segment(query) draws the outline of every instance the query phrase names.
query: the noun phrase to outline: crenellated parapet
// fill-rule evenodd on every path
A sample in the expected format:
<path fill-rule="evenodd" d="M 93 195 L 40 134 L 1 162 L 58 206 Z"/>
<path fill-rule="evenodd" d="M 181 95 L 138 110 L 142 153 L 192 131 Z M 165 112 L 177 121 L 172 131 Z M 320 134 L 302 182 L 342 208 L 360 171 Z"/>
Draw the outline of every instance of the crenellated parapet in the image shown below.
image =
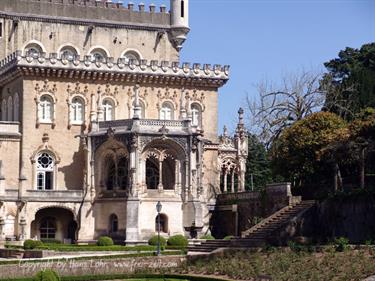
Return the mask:
<path fill-rule="evenodd" d="M 123 58 L 108 58 L 104 60 L 98 59 L 91 56 L 85 56 L 81 59 L 79 56 L 69 59 L 60 56 L 56 53 L 46 54 L 25 54 L 21 51 L 17 51 L 0 61 L 0 85 L 14 77 L 13 72 L 15 69 L 25 75 L 36 75 L 49 77 L 54 76 L 61 78 L 71 77 L 72 73 L 82 79 L 97 79 L 135 82 L 141 80 L 143 76 L 148 83 L 167 83 L 187 85 L 198 85 L 212 87 L 220 87 L 228 81 L 229 77 L 229 66 L 227 66 L 193 63 L 195 64 L 164 61 L 130 60 Z"/>
<path fill-rule="evenodd" d="M 65 22 L 71 24 L 78 24 L 111 25 L 133 25 L 145 28 L 169 28 L 171 24 L 170 14 L 166 11 L 166 6 L 163 5 L 158 8 L 152 4 L 147 7 L 141 3 L 136 5 L 130 1 L 127 5 L 123 5 L 123 1 L 114 2 L 110 0 L 18 0 L 0 0 L 0 16 L 14 18 L 15 16 L 19 20 L 35 20 L 53 22 Z"/>

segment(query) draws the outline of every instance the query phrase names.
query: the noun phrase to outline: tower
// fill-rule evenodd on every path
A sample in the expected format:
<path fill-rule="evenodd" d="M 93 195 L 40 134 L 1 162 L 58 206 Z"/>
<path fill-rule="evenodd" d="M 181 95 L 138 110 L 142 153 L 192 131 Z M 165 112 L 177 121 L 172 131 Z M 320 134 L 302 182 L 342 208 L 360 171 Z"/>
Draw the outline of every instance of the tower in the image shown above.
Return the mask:
<path fill-rule="evenodd" d="M 189 0 L 171 0 L 170 4 L 171 10 L 170 17 L 171 15 L 171 30 L 172 40 L 176 49 L 181 50 L 183 44 L 187 37 L 188 32 L 190 31 L 189 24 Z"/>

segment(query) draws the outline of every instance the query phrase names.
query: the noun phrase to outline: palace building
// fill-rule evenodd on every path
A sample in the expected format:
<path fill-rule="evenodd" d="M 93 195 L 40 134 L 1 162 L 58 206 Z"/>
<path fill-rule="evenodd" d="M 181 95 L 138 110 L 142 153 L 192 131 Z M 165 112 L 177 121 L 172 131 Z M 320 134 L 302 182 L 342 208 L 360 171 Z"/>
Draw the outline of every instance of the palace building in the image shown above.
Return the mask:
<path fill-rule="evenodd" d="M 129 244 L 142 242 L 156 233 L 157 201 L 163 204 L 160 217 L 162 235 L 189 234 L 187 230 L 194 225 L 199 231 L 200 235 L 209 231 L 210 216 L 215 204 L 216 195 L 223 192 L 243 191 L 247 150 L 247 139 L 243 121 L 243 110 L 239 110 L 239 121 L 234 136 L 229 136 L 226 129 L 222 136 L 218 136 L 218 91 L 229 79 L 229 66 L 180 63 L 179 53 L 189 31 L 189 0 L 171 0 L 169 12 L 165 6 L 160 7 L 118 3 L 96 0 L 0 0 L 0 101 L 1 105 L 0 138 L 0 239 L 57 239 L 67 243 L 75 241 L 85 243 L 104 235 Z"/>

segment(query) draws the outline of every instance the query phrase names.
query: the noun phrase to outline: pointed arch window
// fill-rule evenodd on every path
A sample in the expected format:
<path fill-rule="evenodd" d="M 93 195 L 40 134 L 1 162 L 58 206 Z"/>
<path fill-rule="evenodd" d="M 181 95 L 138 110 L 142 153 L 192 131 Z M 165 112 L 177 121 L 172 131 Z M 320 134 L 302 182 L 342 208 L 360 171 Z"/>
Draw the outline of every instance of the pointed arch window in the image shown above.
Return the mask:
<path fill-rule="evenodd" d="M 103 104 L 104 121 L 109 121 L 114 120 L 114 103 L 109 99 L 104 99 Z"/>
<path fill-rule="evenodd" d="M 16 121 L 19 121 L 20 117 L 19 119 L 19 96 L 17 92 L 14 97 L 14 101 L 13 103 L 14 109 L 13 114 L 14 112 L 14 119 L 12 120 Z"/>
<path fill-rule="evenodd" d="M 37 174 L 36 172 L 37 178 L 36 177 L 37 182 L 36 184 L 38 190 L 51 190 L 53 189 L 54 179 L 54 171 L 55 161 L 52 155 L 47 152 L 43 152 L 38 154 L 36 161 L 36 168 Z"/>
<path fill-rule="evenodd" d="M 196 104 L 192 104 L 191 108 L 192 120 L 192 126 L 200 127 L 202 123 L 202 111 L 200 105 Z"/>
<path fill-rule="evenodd" d="M 7 104 L 6 99 L 4 99 L 2 100 L 1 109 L 1 119 L 2 121 L 6 121 L 7 119 Z"/>
<path fill-rule="evenodd" d="M 54 109 L 53 106 L 53 102 L 52 98 L 48 95 L 44 95 L 42 96 L 41 96 L 39 104 L 38 113 L 39 120 L 42 122 L 52 122 L 53 118 Z"/>
<path fill-rule="evenodd" d="M 7 111 L 7 120 L 9 121 L 13 121 L 13 100 L 11 96 L 9 96 L 8 99 L 7 108 L 8 106 Z"/>
<path fill-rule="evenodd" d="M 161 108 L 160 111 L 160 119 L 163 120 L 173 120 L 174 118 L 174 114 L 173 105 L 168 102 L 164 102 L 166 103 L 163 103 Z"/>
<path fill-rule="evenodd" d="M 71 105 L 71 109 L 70 111 L 71 115 L 70 117 L 72 124 L 83 124 L 85 119 L 85 107 L 83 99 L 79 97 L 74 97 L 72 100 Z"/>

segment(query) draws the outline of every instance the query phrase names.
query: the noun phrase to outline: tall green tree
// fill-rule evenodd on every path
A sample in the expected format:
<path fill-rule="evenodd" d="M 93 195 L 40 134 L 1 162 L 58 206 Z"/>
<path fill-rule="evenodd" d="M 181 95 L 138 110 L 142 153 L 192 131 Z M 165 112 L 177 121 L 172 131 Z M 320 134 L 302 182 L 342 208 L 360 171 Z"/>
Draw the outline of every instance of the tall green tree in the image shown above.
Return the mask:
<path fill-rule="evenodd" d="M 267 151 L 265 147 L 259 140 L 256 135 L 250 134 L 248 138 L 248 156 L 246 165 L 245 186 L 246 190 L 257 190 L 261 189 L 268 183 L 272 181 L 270 165 L 270 162 L 267 155 Z"/>
<path fill-rule="evenodd" d="M 323 77 L 321 81 L 321 87 L 326 93 L 325 109 L 335 113 L 347 120 L 351 120 L 363 109 L 367 107 L 375 107 L 375 43 L 364 44 L 360 49 L 348 48 L 339 52 L 338 57 L 324 64 L 328 71 Z"/>
<path fill-rule="evenodd" d="M 337 168 L 337 165 L 332 165 L 324 160 L 320 157 L 321 151 L 332 143 L 339 141 L 340 138 L 346 139 L 348 134 L 347 125 L 345 121 L 334 113 L 324 112 L 318 112 L 310 115 L 304 119 L 296 122 L 290 127 L 285 129 L 280 136 L 272 145 L 271 150 L 272 166 L 274 174 L 278 174 L 294 183 L 294 186 L 299 187 L 312 179 L 317 182 L 322 175 L 322 171 L 328 169 Z M 333 169 L 335 174 L 339 171 Z"/>

